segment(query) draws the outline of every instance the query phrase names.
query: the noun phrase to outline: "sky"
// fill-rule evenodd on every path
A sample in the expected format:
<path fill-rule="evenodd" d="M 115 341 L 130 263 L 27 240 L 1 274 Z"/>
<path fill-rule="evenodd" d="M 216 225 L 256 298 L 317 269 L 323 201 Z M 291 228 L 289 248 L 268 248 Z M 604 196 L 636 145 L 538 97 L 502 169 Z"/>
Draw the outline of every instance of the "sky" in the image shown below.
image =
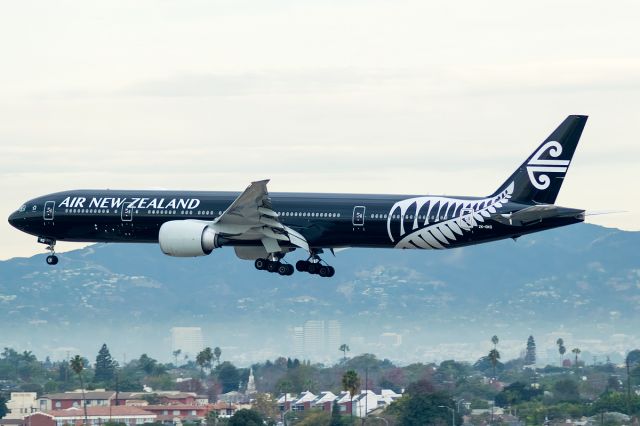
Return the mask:
<path fill-rule="evenodd" d="M 269 191 L 290 191 L 474 195 L 489 195 L 569 113 L 590 116 L 557 203 L 590 211 L 622 210 L 626 213 L 590 217 L 589 222 L 629 230 L 640 230 L 640 145 L 636 142 L 640 129 L 640 34 L 638 1 L 542 1 L 526 3 L 501 0 L 489 2 L 465 1 L 458 2 L 350 0 L 331 1 L 241 0 L 215 1 L 88 1 L 26 2 L 5 3 L 0 19 L 0 216 L 6 217 L 26 200 L 46 193 L 79 188 L 242 190 L 253 180 L 270 178 Z M 4 219 L 0 221 L 0 259 L 45 252 L 33 237 L 12 229 Z M 59 252 L 78 247 L 69 243 L 58 243 Z"/>

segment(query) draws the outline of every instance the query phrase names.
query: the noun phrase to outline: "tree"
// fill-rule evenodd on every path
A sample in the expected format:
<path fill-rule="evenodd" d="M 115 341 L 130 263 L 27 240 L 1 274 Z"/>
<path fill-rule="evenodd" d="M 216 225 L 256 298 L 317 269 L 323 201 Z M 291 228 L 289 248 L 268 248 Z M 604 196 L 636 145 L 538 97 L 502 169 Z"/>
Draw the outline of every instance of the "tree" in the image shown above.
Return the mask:
<path fill-rule="evenodd" d="M 6 399 L 1 396 L 0 397 L 0 419 L 4 417 L 8 413 L 8 409 L 6 405 Z"/>
<path fill-rule="evenodd" d="M 566 347 L 564 346 L 564 342 L 562 338 L 558 338 L 556 342 L 557 346 L 558 344 L 558 349 L 560 356 L 560 366 L 562 367 L 563 365 L 564 355 L 566 351 Z"/>
<path fill-rule="evenodd" d="M 522 382 L 514 382 L 504 388 L 501 392 L 496 395 L 495 400 L 496 405 L 503 407 L 511 406 L 530 400 L 543 394 L 543 390 L 539 389 L 534 389 Z"/>
<path fill-rule="evenodd" d="M 496 349 L 498 342 L 499 344 L 499 339 L 497 335 L 494 335 L 491 340 L 494 346 L 494 349 Z"/>
<path fill-rule="evenodd" d="M 558 401 L 563 402 L 576 402 L 580 400 L 580 396 L 578 388 L 578 383 L 571 379 L 560 379 L 554 383 L 553 388 L 555 397 Z"/>
<path fill-rule="evenodd" d="M 182 353 L 181 349 L 177 349 L 172 352 L 175 362 L 175 366 L 177 369 L 178 365 L 178 358 L 181 353 Z"/>
<path fill-rule="evenodd" d="M 238 387 L 240 379 L 240 374 L 238 370 L 234 365 L 227 361 L 220 364 L 220 366 L 216 367 L 216 373 L 219 381 L 222 386 L 222 393 L 226 393 L 234 390 L 238 390 Z"/>
<path fill-rule="evenodd" d="M 397 416 L 399 425 L 408 426 L 439 425 L 445 426 L 451 424 L 451 414 L 448 410 L 440 407 L 447 407 L 451 406 L 451 396 L 447 393 L 434 391 L 433 385 L 424 379 L 410 385 L 403 396 L 388 407 L 387 411 Z M 455 424 L 462 424 L 462 419 L 458 413 L 455 417 Z"/>
<path fill-rule="evenodd" d="M 640 364 L 640 350 L 636 349 L 637 350 L 630 351 L 627 356 L 625 360 L 626 371 L 627 379 L 627 414 L 630 415 L 632 414 L 631 407 L 631 375 L 630 371 L 633 366 Z"/>
<path fill-rule="evenodd" d="M 493 377 L 495 380 L 496 376 L 496 370 L 497 362 L 498 364 L 500 358 L 500 354 L 498 350 L 496 349 L 492 349 L 489 353 L 487 357 L 491 363 L 493 367 Z"/>
<path fill-rule="evenodd" d="M 85 395 L 84 384 L 82 374 L 83 369 L 84 371 L 84 360 L 78 355 L 70 360 L 70 367 L 78 377 L 80 381 L 81 385 L 82 395 L 82 403 L 84 411 L 84 425 L 88 425 L 88 419 L 86 402 Z"/>
<path fill-rule="evenodd" d="M 116 364 L 112 358 L 106 344 L 103 344 L 96 358 L 95 370 L 94 377 L 94 382 L 108 382 L 113 380 L 115 372 Z"/>
<path fill-rule="evenodd" d="M 278 407 L 276 401 L 272 399 L 269 394 L 261 393 L 256 393 L 255 400 L 252 405 L 252 409 L 256 411 L 261 415 L 263 419 L 268 420 L 276 420 L 278 416 Z"/>
<path fill-rule="evenodd" d="M 211 368 L 211 364 L 214 357 L 213 353 L 210 347 L 207 347 L 196 355 L 196 364 L 200 367 L 202 375 L 204 376 L 204 368 Z"/>
<path fill-rule="evenodd" d="M 575 354 L 575 367 L 578 367 L 578 356 L 581 352 L 582 351 L 578 348 L 573 348 L 571 352 Z"/>
<path fill-rule="evenodd" d="M 343 352 L 343 361 L 346 361 L 346 352 L 349 352 L 350 350 L 349 346 L 346 344 L 342 344 L 339 348 L 339 350 Z"/>
<path fill-rule="evenodd" d="M 263 426 L 264 424 L 263 419 L 257 411 L 249 409 L 241 409 L 236 412 L 229 420 L 229 426 Z"/>
<path fill-rule="evenodd" d="M 526 352 L 524 363 L 526 365 L 532 365 L 536 363 L 536 346 L 534 338 L 530 335 L 527 341 Z"/>
<path fill-rule="evenodd" d="M 143 354 L 142 354 L 138 360 L 138 364 L 139 368 L 147 374 L 149 375 L 153 374 L 156 369 L 157 365 L 157 361 L 154 359 L 150 357 L 145 353 Z"/>
<path fill-rule="evenodd" d="M 342 378 L 342 385 L 343 389 L 349 392 L 350 396 L 351 417 L 353 417 L 353 397 L 358 393 L 360 389 L 361 383 L 360 379 L 357 373 L 353 370 L 349 370 L 345 372 Z"/>
<path fill-rule="evenodd" d="M 330 424 L 329 426 L 343 426 L 342 417 L 340 413 L 340 407 L 338 403 L 336 398 L 333 402 Z"/>
<path fill-rule="evenodd" d="M 215 346 L 213 353 L 216 361 L 216 363 L 219 367 L 220 363 L 221 351 L 220 347 Z"/>
<path fill-rule="evenodd" d="M 206 426 L 216 426 L 218 423 L 218 419 L 219 415 L 217 411 L 216 410 L 212 410 L 207 413 L 207 414 L 205 418 L 205 422 Z"/>

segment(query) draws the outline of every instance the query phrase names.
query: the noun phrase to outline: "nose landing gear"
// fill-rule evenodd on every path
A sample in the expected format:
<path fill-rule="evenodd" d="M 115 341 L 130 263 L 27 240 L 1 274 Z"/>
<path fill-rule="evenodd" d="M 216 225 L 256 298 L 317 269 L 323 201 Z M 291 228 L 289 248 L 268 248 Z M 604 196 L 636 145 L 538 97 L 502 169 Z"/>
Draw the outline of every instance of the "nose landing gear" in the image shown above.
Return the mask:
<path fill-rule="evenodd" d="M 59 259 L 55 254 L 55 248 L 56 240 L 50 238 L 44 237 L 38 237 L 38 243 L 45 244 L 47 245 L 46 250 L 48 250 L 51 254 L 46 257 L 46 263 L 52 266 L 57 264 Z"/>

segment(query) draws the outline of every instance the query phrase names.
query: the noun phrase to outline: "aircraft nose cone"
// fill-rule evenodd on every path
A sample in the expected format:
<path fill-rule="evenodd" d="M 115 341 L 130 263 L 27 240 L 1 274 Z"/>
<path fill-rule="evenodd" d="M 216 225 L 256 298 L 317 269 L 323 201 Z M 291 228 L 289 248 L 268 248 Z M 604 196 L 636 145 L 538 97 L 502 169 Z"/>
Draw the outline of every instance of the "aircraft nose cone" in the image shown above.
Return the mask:
<path fill-rule="evenodd" d="M 16 212 L 14 212 L 8 217 L 8 221 L 10 225 L 18 229 L 20 229 L 19 227 L 19 223 L 21 220 L 20 213 Z"/>

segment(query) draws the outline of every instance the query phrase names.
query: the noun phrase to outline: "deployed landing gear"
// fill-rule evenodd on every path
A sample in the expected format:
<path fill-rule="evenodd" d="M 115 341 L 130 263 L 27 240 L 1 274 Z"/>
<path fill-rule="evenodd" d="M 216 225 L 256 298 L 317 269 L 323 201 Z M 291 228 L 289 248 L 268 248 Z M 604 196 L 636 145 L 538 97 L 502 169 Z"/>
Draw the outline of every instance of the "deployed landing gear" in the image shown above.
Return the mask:
<path fill-rule="evenodd" d="M 289 276 L 293 274 L 295 270 L 302 272 L 306 272 L 324 277 L 331 277 L 335 275 L 335 269 L 331 266 L 327 264 L 318 256 L 317 252 L 312 252 L 312 255 L 306 260 L 301 260 L 296 263 L 295 269 L 293 265 L 281 262 L 281 261 L 284 256 L 283 254 L 272 254 L 269 259 L 263 258 L 256 259 L 254 263 L 255 268 L 259 270 L 264 270 L 273 273 L 277 273 L 284 276 Z"/>
<path fill-rule="evenodd" d="M 51 254 L 46 257 L 46 263 L 52 266 L 57 264 L 59 259 L 55 254 L 55 248 L 56 240 L 50 238 L 42 237 L 38 237 L 38 242 L 42 244 L 47 244 L 46 250 L 48 250 Z"/>
<path fill-rule="evenodd" d="M 301 260 L 296 263 L 296 269 L 301 272 L 307 272 L 311 274 L 316 274 L 322 277 L 331 277 L 335 275 L 335 269 L 331 266 L 327 264 L 321 264 L 322 260 L 316 255 L 312 255 L 308 260 Z"/>
<path fill-rule="evenodd" d="M 272 273 L 277 273 L 283 276 L 289 276 L 294 273 L 294 269 L 293 265 L 283 263 L 278 259 L 271 260 L 262 258 L 258 258 L 260 259 L 256 259 L 254 264 L 256 269 L 261 270 L 265 270 Z"/>

